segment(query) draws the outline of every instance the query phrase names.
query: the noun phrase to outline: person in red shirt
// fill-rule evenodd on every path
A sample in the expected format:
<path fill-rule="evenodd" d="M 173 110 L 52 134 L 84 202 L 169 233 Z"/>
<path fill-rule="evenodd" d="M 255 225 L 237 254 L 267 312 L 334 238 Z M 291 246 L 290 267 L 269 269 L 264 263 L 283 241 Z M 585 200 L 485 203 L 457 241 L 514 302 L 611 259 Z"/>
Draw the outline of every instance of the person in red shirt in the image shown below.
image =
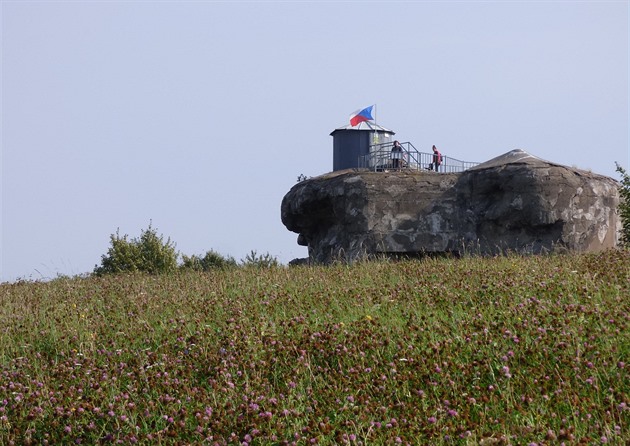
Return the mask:
<path fill-rule="evenodd" d="M 435 145 L 432 146 L 433 154 L 433 161 L 429 166 L 429 170 L 433 170 L 438 171 L 438 167 L 442 164 L 442 156 L 441 154 Z"/>

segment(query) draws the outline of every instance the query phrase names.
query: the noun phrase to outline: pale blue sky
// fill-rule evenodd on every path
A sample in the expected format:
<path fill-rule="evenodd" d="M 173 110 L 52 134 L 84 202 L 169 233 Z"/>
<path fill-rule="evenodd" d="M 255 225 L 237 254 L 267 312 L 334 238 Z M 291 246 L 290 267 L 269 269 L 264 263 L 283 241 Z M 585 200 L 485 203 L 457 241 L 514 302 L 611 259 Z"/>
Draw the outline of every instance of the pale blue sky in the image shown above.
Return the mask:
<path fill-rule="evenodd" d="M 462 160 L 484 161 L 517 148 L 547 160 L 618 178 L 614 161 L 629 168 L 628 1 L 448 2 L 327 2 L 1 1 L 2 39 L 2 215 L 0 280 L 43 279 L 91 272 L 109 246 L 109 235 L 117 231 L 135 238 L 151 223 L 186 255 L 202 254 L 211 249 L 241 260 L 252 250 L 277 256 L 282 263 L 308 254 L 280 221 L 280 203 L 300 174 L 315 176 L 332 170 L 332 130 L 347 124 L 351 111 L 376 103 L 376 121 L 424 152 L 435 143 L 445 155 Z"/>

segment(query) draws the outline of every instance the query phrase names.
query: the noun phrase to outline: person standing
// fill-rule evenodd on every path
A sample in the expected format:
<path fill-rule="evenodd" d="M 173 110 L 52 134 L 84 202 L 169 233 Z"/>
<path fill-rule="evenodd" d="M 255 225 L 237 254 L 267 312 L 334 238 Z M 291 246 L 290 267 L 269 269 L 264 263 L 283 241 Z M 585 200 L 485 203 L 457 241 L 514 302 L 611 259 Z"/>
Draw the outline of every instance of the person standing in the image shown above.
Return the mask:
<path fill-rule="evenodd" d="M 432 146 L 433 154 L 433 162 L 429 165 L 429 170 L 433 170 L 438 171 L 438 167 L 442 164 L 442 156 L 441 154 L 435 145 Z"/>
<path fill-rule="evenodd" d="M 391 151 L 392 165 L 393 169 L 398 169 L 403 166 L 402 165 L 402 148 L 398 140 L 395 140 Z"/>

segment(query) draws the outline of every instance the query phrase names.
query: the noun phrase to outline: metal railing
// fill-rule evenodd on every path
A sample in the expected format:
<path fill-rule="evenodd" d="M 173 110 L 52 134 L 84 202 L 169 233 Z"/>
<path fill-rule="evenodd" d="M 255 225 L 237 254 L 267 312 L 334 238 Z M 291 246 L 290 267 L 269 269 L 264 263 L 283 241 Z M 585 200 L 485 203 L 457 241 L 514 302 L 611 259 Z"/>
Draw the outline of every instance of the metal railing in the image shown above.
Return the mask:
<path fill-rule="evenodd" d="M 405 142 L 401 143 L 402 149 L 402 153 L 399 160 L 391 150 L 393 146 L 392 142 L 370 145 L 370 154 L 360 156 L 358 162 L 359 168 L 366 168 L 375 172 L 388 171 L 415 170 L 432 170 L 441 173 L 455 173 L 464 171 L 479 164 L 478 162 L 471 162 L 458 160 L 442 154 L 442 161 L 436 170 L 433 164 L 433 153 L 428 153 L 420 152 L 409 142 Z"/>

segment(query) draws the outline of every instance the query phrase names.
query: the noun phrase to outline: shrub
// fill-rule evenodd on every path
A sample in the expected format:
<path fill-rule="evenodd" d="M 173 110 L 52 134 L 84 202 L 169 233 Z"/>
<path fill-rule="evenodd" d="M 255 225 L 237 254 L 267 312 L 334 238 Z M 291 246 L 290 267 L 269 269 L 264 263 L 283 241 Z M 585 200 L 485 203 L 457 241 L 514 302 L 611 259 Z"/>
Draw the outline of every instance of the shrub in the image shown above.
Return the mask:
<path fill-rule="evenodd" d="M 616 170 L 621 176 L 620 198 L 619 211 L 622 223 L 621 241 L 621 245 L 627 248 L 630 248 L 630 177 L 626 171 L 616 162 Z"/>
<path fill-rule="evenodd" d="M 262 254 L 259 255 L 256 251 L 252 250 L 245 258 L 241 260 L 241 264 L 246 267 L 270 268 L 279 266 L 280 264 L 276 257 L 268 253 Z"/>
<path fill-rule="evenodd" d="M 236 266 L 236 261 L 232 256 L 225 257 L 218 253 L 212 250 L 210 250 L 202 257 L 195 255 L 189 257 L 185 255 L 183 257 L 183 263 L 180 268 L 183 269 L 188 269 L 196 271 L 209 271 L 215 269 L 225 269 L 231 267 Z"/>
<path fill-rule="evenodd" d="M 102 255 L 100 266 L 95 266 L 94 274 L 98 276 L 127 272 L 146 272 L 152 274 L 165 273 L 175 271 L 177 267 L 177 260 L 178 254 L 175 249 L 175 244 L 168 238 L 165 243 L 162 235 L 158 235 L 156 230 L 150 224 L 148 228 L 142 232 L 140 238 L 129 240 L 127 234 L 121 237 L 118 231 L 110 236 L 111 245 L 106 255 Z"/>

